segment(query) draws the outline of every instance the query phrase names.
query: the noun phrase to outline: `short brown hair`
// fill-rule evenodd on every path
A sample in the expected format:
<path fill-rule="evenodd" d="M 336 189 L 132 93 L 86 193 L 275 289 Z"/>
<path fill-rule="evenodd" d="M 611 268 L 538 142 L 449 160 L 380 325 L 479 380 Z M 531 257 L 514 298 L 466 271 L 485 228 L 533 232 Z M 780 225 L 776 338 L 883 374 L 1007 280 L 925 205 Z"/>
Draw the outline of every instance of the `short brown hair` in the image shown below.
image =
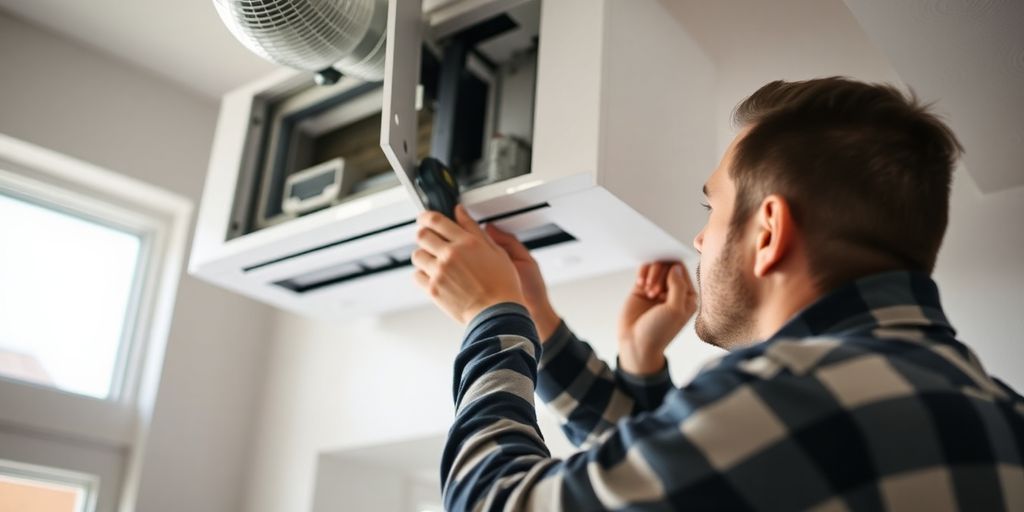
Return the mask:
<path fill-rule="evenodd" d="M 885 270 L 904 269 L 932 272 L 947 223 L 952 171 L 963 149 L 950 129 L 911 93 L 905 94 L 890 85 L 864 83 L 837 77 L 794 82 L 776 81 L 764 86 L 738 105 L 734 113 L 734 123 L 751 128 L 736 147 L 731 175 L 738 191 L 731 229 L 743 228 L 764 197 L 777 193 L 786 200 L 806 240 L 811 267 L 824 291 L 866 274 Z"/>

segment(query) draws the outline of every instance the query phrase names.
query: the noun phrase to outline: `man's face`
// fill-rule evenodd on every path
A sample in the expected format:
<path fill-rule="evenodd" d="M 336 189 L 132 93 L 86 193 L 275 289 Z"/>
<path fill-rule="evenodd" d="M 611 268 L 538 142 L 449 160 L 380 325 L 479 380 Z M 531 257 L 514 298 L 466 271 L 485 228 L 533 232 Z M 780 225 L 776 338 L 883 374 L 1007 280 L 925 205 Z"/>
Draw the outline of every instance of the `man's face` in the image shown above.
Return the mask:
<path fill-rule="evenodd" d="M 718 166 L 705 185 L 706 204 L 709 208 L 707 222 L 692 244 L 701 255 L 697 270 L 699 304 L 695 326 L 697 334 L 703 341 L 727 349 L 735 348 L 753 341 L 754 318 L 756 298 L 752 268 L 752 251 L 748 250 L 746 229 L 739 232 L 729 231 L 736 198 L 736 189 L 729 172 L 737 142 L 746 134 L 745 130 L 734 139 Z"/>

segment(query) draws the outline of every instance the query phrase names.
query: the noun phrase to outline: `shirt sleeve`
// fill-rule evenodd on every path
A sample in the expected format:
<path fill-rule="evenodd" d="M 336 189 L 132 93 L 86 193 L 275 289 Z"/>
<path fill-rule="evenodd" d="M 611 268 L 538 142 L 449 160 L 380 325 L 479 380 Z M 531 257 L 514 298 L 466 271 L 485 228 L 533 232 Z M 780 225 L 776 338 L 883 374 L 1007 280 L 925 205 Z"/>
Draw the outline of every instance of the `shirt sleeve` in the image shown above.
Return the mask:
<path fill-rule="evenodd" d="M 718 428 L 699 417 L 711 402 L 721 408 L 722 396 L 733 395 L 744 379 L 729 378 L 720 368 L 699 378 L 682 390 L 673 391 L 660 409 L 622 420 L 590 448 L 563 460 L 551 457 L 537 425 L 533 396 L 539 346 L 534 325 L 523 307 L 508 303 L 491 307 L 471 322 L 454 368 L 456 416 L 444 449 L 441 472 L 444 499 L 446 510 L 580 510 L 619 509 L 635 505 L 651 505 L 658 509 L 682 506 L 741 510 L 751 506 L 723 480 L 705 453 L 717 445 L 725 446 L 731 456 L 739 453 L 729 431 Z M 744 403 L 729 403 L 727 413 L 742 416 Z"/>
<path fill-rule="evenodd" d="M 579 340 L 563 321 L 542 348 L 537 385 L 537 393 L 559 419 L 569 440 L 578 447 L 593 443 L 612 428 L 617 421 L 639 413 L 653 411 L 661 405 L 665 396 L 673 387 L 667 363 L 662 370 L 652 375 L 642 376 L 631 374 L 619 368 L 618 360 L 614 371 L 598 357 L 590 345 Z"/>

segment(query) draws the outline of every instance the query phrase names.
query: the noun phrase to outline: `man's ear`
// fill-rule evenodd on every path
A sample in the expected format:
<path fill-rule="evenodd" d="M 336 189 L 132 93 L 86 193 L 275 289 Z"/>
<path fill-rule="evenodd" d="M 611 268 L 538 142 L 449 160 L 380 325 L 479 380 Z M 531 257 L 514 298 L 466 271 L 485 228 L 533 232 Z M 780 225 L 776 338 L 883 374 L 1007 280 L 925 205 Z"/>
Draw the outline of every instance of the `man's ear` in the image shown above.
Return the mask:
<path fill-rule="evenodd" d="M 795 233 L 795 226 L 791 210 L 786 200 L 780 196 L 774 194 L 768 196 L 763 200 L 755 214 L 756 240 L 754 266 L 754 273 L 756 277 L 764 277 L 783 260 L 792 249 Z"/>

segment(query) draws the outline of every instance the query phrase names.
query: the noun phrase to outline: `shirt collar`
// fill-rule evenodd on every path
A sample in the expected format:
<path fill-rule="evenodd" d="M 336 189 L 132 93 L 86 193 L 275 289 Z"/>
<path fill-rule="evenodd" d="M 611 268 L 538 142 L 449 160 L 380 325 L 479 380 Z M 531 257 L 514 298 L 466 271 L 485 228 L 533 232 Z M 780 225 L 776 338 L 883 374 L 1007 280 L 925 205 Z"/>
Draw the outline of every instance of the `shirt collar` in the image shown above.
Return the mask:
<path fill-rule="evenodd" d="M 790 319 L 771 339 L 831 335 L 836 336 L 871 335 L 872 331 L 881 328 L 907 328 L 944 331 L 940 337 L 953 337 L 955 333 L 942 311 L 937 286 L 926 273 L 909 271 L 891 271 L 867 276 L 829 292 Z"/>

